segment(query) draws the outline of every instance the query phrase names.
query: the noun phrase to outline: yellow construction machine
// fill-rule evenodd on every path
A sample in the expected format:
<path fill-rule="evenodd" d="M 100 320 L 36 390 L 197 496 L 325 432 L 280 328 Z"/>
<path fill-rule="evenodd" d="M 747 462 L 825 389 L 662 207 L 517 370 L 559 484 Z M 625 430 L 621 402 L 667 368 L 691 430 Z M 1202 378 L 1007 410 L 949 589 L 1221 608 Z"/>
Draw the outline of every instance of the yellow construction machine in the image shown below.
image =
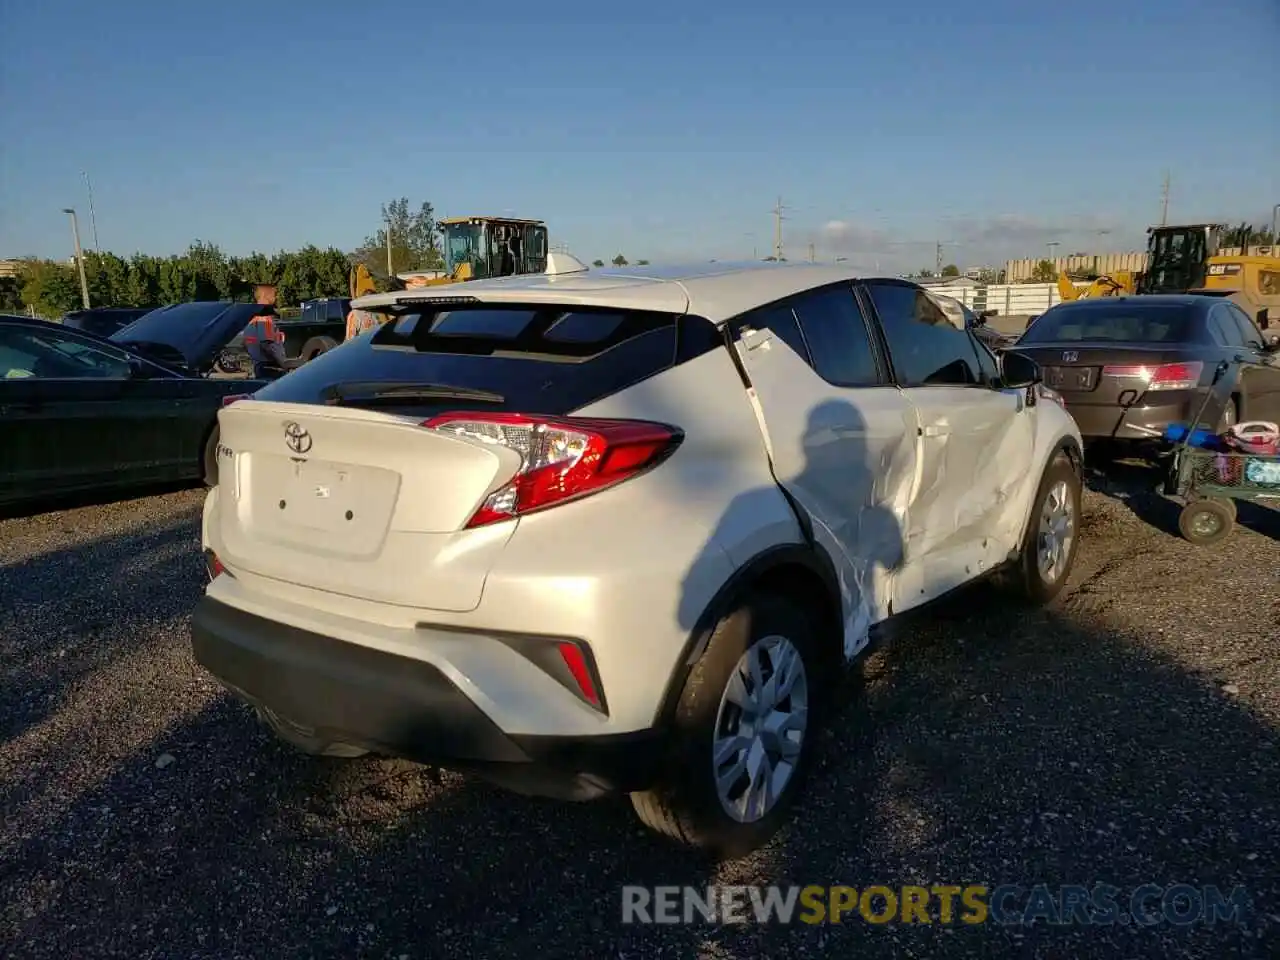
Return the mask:
<path fill-rule="evenodd" d="M 414 274 L 425 285 L 432 286 L 505 276 L 543 273 L 547 270 L 548 250 L 548 232 L 544 221 L 482 216 L 468 216 L 438 220 L 442 232 L 445 262 L 444 275 L 424 276 L 421 271 Z"/>
<path fill-rule="evenodd" d="M 1280 252 L 1273 247 L 1268 255 L 1220 254 L 1224 224 L 1201 223 L 1184 225 L 1170 225 L 1148 228 L 1147 265 L 1141 273 L 1119 272 L 1109 275 L 1089 277 L 1090 286 L 1079 289 L 1066 274 L 1060 274 L 1057 283 L 1063 301 L 1089 297 L 1209 291 L 1228 291 L 1280 313 Z"/>

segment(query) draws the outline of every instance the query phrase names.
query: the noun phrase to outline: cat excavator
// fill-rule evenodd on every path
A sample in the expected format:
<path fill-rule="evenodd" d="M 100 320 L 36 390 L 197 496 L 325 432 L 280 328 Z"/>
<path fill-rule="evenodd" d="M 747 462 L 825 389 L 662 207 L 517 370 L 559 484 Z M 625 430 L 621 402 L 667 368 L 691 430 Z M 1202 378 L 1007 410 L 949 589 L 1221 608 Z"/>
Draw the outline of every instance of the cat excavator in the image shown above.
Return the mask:
<path fill-rule="evenodd" d="M 1088 288 L 1077 288 L 1066 273 L 1059 273 L 1057 283 L 1062 300 L 1110 296 L 1188 292 L 1208 289 L 1233 289 L 1256 295 L 1252 287 L 1268 285 L 1268 271 L 1280 270 L 1280 253 L 1274 250 L 1259 256 L 1220 253 L 1225 225 L 1208 223 L 1148 227 L 1147 267 L 1141 272 L 1123 271 L 1108 275 L 1081 277 L 1090 281 Z"/>

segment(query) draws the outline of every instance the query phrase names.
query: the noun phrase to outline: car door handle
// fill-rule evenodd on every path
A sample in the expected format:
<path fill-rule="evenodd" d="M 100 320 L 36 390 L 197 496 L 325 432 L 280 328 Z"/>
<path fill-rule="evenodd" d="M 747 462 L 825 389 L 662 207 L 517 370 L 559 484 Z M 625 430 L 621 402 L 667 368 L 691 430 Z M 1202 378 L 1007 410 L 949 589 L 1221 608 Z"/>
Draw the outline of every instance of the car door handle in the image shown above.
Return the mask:
<path fill-rule="evenodd" d="M 949 434 L 950 430 L 949 426 L 944 424 L 933 424 L 920 427 L 918 432 L 920 436 L 927 437 L 941 437 Z"/>

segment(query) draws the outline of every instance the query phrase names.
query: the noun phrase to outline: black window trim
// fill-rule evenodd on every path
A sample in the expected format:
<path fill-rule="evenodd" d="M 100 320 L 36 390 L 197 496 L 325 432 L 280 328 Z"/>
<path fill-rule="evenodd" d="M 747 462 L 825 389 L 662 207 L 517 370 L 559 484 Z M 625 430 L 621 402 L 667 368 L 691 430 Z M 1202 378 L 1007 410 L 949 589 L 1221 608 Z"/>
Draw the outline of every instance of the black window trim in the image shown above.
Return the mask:
<path fill-rule="evenodd" d="M 741 340 L 740 328 L 754 314 L 781 307 L 790 311 L 800 333 L 807 356 L 803 358 L 816 376 L 828 385 L 844 389 L 870 389 L 881 388 L 895 385 L 881 345 L 882 334 L 873 316 L 867 312 L 867 308 L 857 289 L 857 281 L 841 280 L 814 287 L 757 305 L 727 320 L 724 325 L 734 342 Z M 876 383 L 845 383 L 829 380 L 819 372 L 813 360 L 813 354 L 802 322 L 794 310 L 794 303 L 807 297 L 843 288 L 852 296 L 861 316 L 876 371 Z"/>
<path fill-rule="evenodd" d="M 968 329 L 961 331 L 969 341 L 971 348 L 975 351 L 974 362 L 979 377 L 983 378 L 980 382 L 959 384 L 933 383 L 910 384 L 904 381 L 899 375 L 893 361 L 882 319 L 875 307 L 870 287 L 874 284 L 909 288 L 927 295 L 927 291 L 919 285 L 899 278 L 867 278 L 858 281 L 858 287 L 869 308 L 883 346 L 884 353 L 890 373 L 890 382 L 901 389 L 944 388 L 980 389 L 998 392 L 1003 388 L 998 380 L 987 383 L 976 351 L 988 348 Z M 998 358 L 988 349 L 989 354 L 996 359 L 998 369 Z"/>

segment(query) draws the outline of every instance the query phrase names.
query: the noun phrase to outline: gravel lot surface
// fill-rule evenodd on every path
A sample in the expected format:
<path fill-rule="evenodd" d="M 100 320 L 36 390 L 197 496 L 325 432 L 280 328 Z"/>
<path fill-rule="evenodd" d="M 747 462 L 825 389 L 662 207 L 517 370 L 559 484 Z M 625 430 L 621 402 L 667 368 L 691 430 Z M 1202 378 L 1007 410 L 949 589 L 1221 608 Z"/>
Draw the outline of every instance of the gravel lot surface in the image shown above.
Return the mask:
<path fill-rule="evenodd" d="M 201 490 L 0 522 L 0 955 L 19 957 L 575 957 L 587 958 L 928 957 L 1275 957 L 1280 939 L 1280 513 L 1241 506 L 1242 529 L 1218 548 L 1197 549 L 1168 534 L 1169 511 L 1127 477 L 1088 494 L 1083 548 L 1069 593 L 1052 611 L 1011 610 L 988 588 L 971 591 L 868 658 L 796 822 L 771 848 L 734 864 L 706 865 L 641 832 L 624 802 L 577 806 L 523 799 L 451 774 L 436 782 L 419 768 L 387 760 L 312 760 L 278 744 L 192 664 L 186 618 L 203 586 L 198 531 Z M 1127 892 L 1144 883 L 1246 885 L 1256 906 L 1245 926 L 875 927 L 856 920 L 838 927 L 622 926 L 618 918 L 623 884 L 708 884 L 1109 883 Z"/>

